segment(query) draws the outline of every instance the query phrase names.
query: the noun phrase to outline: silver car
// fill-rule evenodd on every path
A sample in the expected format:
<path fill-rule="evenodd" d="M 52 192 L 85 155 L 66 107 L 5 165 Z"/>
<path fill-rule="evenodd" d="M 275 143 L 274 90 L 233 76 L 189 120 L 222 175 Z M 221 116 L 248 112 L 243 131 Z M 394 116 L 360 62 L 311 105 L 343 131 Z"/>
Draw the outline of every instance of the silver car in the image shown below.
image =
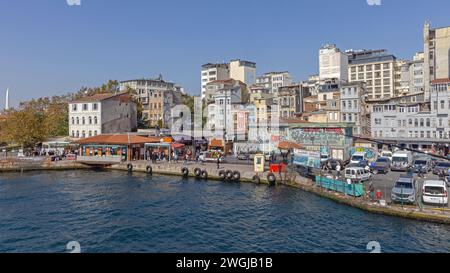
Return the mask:
<path fill-rule="evenodd" d="M 413 176 L 405 175 L 401 175 L 397 180 L 395 183 L 393 188 L 391 192 L 391 200 L 396 203 L 401 203 L 414 204 L 416 201 L 417 191 L 416 186 L 416 182 Z"/>

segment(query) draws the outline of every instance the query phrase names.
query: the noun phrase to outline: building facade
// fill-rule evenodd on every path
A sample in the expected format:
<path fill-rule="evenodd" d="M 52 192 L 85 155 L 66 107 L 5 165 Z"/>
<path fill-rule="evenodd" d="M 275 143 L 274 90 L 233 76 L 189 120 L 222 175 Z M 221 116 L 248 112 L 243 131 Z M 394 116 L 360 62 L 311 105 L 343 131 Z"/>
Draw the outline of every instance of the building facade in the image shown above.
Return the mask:
<path fill-rule="evenodd" d="M 366 98 L 367 94 L 364 82 L 356 82 L 352 83 L 342 84 L 340 90 L 340 108 L 341 122 L 346 123 L 350 123 L 354 124 L 353 129 L 353 135 L 358 136 L 362 136 L 367 137 L 371 135 L 370 120 L 370 115 L 366 107 Z"/>
<path fill-rule="evenodd" d="M 348 81 L 348 57 L 346 53 L 342 52 L 334 45 L 326 45 L 319 50 L 319 76 L 321 80 L 332 79 L 337 79 L 341 81 Z"/>
<path fill-rule="evenodd" d="M 349 58 L 349 81 L 354 82 L 358 81 L 366 83 L 367 92 L 370 98 L 377 99 L 384 98 L 388 98 L 396 96 L 401 86 L 401 63 L 399 63 L 394 55 L 390 54 L 385 50 L 360 50 L 358 51 L 347 51 Z"/>
<path fill-rule="evenodd" d="M 130 132 L 136 130 L 137 126 L 137 113 L 136 104 L 131 99 L 130 95 L 125 93 L 113 94 L 99 94 L 73 101 L 69 103 L 69 133 L 72 138 L 85 138 L 103 134 Z"/>
<path fill-rule="evenodd" d="M 180 87 L 177 86 L 173 83 L 164 81 L 160 75 L 158 78 L 152 79 L 147 79 L 129 80 L 120 82 L 120 90 L 125 91 L 128 87 L 136 91 L 135 95 L 142 105 L 143 119 L 147 122 L 149 126 L 161 126 L 163 127 L 169 124 L 171 119 L 171 111 L 174 106 L 181 103 L 182 92 Z"/>
<path fill-rule="evenodd" d="M 399 95 L 405 95 L 413 93 L 425 92 L 424 67 L 424 56 L 423 52 L 418 52 L 414 57 L 412 61 L 405 61 L 401 66 L 401 86 L 399 91 Z"/>
<path fill-rule="evenodd" d="M 263 86 L 266 88 L 270 89 L 273 94 L 277 93 L 280 87 L 292 85 L 292 78 L 289 73 L 290 72 L 285 71 L 283 72 L 272 72 L 266 73 L 256 79 L 256 84 L 259 85 Z"/>
<path fill-rule="evenodd" d="M 238 60 L 232 60 L 229 64 L 230 74 L 229 78 L 231 78 L 240 81 L 244 83 L 248 86 L 255 84 L 256 80 L 256 63 L 237 59 Z"/>
<path fill-rule="evenodd" d="M 430 91 L 431 82 L 437 79 L 445 79 L 450 78 L 450 27 L 436 28 L 432 30 L 430 22 L 426 22 L 424 26 L 423 36 L 424 44 L 424 72 L 425 90 L 426 92 Z M 426 93 L 427 98 L 429 93 Z"/>
<path fill-rule="evenodd" d="M 229 68 L 229 64 L 227 63 L 215 63 L 217 64 L 207 63 L 209 64 L 202 65 L 201 74 L 201 85 L 202 99 L 204 99 L 206 95 L 207 84 L 214 81 L 223 80 L 229 79 L 229 75 L 230 73 Z"/>
<path fill-rule="evenodd" d="M 307 87 L 303 87 L 302 85 L 292 85 L 288 86 L 284 86 L 279 88 L 277 94 L 275 98 L 277 102 L 279 111 L 279 118 L 289 118 L 294 117 L 302 113 L 303 113 L 303 98 L 307 97 L 310 95 Z"/>

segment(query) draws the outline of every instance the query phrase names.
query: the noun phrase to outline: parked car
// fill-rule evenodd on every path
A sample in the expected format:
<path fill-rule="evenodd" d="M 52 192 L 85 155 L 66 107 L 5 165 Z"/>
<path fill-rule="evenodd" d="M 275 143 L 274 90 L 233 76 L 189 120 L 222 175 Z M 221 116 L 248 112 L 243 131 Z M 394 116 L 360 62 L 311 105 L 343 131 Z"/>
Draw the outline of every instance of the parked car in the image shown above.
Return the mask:
<path fill-rule="evenodd" d="M 329 161 L 330 159 L 329 155 L 327 154 L 322 154 L 321 153 L 320 158 L 321 163 L 324 163 Z"/>
<path fill-rule="evenodd" d="M 375 162 L 371 164 L 371 169 L 375 174 L 378 173 L 388 173 L 390 170 L 391 160 L 387 157 L 379 157 Z"/>
<path fill-rule="evenodd" d="M 393 154 L 393 156 L 391 166 L 391 170 L 394 171 L 407 171 L 412 165 L 412 153 L 408 151 L 398 151 Z"/>
<path fill-rule="evenodd" d="M 332 159 L 328 160 L 327 164 L 330 166 L 332 170 L 336 170 L 336 168 L 339 164 L 341 166 L 341 170 L 343 169 L 344 163 L 341 161 L 337 159 Z"/>
<path fill-rule="evenodd" d="M 413 176 L 409 175 L 401 175 L 397 180 L 394 185 L 391 192 L 391 198 L 392 202 L 399 203 L 403 203 L 414 204 L 416 201 L 417 192 L 416 187 L 416 182 Z"/>
<path fill-rule="evenodd" d="M 238 153 L 237 159 L 240 160 L 247 160 L 249 159 L 249 155 L 244 153 L 240 153 L 239 155 Z"/>
<path fill-rule="evenodd" d="M 438 161 L 433 169 L 433 174 L 438 175 L 443 170 L 447 177 L 448 174 L 448 170 L 450 167 L 450 162 L 446 161 Z"/>
<path fill-rule="evenodd" d="M 440 205 L 444 205 L 448 206 L 448 193 L 447 186 L 445 182 L 440 180 L 426 180 L 428 181 L 424 181 L 422 192 L 422 197 L 423 203 L 429 204 Z"/>
<path fill-rule="evenodd" d="M 217 157 L 219 157 L 219 162 L 221 163 L 225 162 L 225 156 L 222 154 L 221 153 L 219 154 L 216 152 L 201 152 L 199 156 L 199 160 L 203 162 L 217 162 Z"/>
<path fill-rule="evenodd" d="M 372 176 L 372 174 L 365 169 L 361 167 L 350 167 L 345 169 L 345 179 L 350 179 L 354 182 L 364 182 L 370 180 Z"/>
<path fill-rule="evenodd" d="M 422 173 L 427 173 L 431 171 L 432 169 L 432 162 L 430 158 L 428 157 L 420 157 L 422 158 L 415 159 L 413 163 L 413 171 L 416 173 L 422 171 Z"/>

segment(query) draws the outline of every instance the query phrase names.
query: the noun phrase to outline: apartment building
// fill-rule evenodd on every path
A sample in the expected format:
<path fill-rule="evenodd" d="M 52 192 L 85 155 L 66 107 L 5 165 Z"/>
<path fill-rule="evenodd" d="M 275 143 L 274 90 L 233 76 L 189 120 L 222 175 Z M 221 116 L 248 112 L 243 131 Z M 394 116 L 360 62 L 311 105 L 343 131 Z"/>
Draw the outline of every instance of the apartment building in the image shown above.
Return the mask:
<path fill-rule="evenodd" d="M 446 79 L 450 78 L 450 27 L 445 27 L 432 29 L 430 22 L 425 22 L 423 33 L 424 47 L 424 77 L 426 97 L 428 97 L 430 89 L 431 82 L 437 79 Z"/>
<path fill-rule="evenodd" d="M 182 92 L 181 88 L 177 86 L 173 83 L 164 81 L 161 75 L 157 78 L 153 79 L 145 79 L 129 80 L 120 82 L 120 90 L 123 91 L 129 88 L 131 88 L 136 91 L 136 98 L 142 103 L 143 109 L 143 119 L 147 121 L 149 126 L 162 126 L 164 127 L 170 124 L 171 116 L 171 111 L 174 106 L 181 103 Z"/>
<path fill-rule="evenodd" d="M 283 72 L 272 72 L 266 73 L 256 79 L 256 84 L 259 85 L 263 86 L 266 88 L 270 89 L 273 94 L 277 94 L 278 90 L 280 87 L 292 85 L 293 82 L 289 72 L 285 71 Z"/>
<path fill-rule="evenodd" d="M 121 133 L 134 131 L 137 127 L 137 113 L 136 104 L 131 99 L 130 94 L 120 93 L 116 94 L 106 93 L 83 98 L 73 101 L 68 104 L 69 110 L 69 133 L 72 138 L 85 138 L 103 134 Z"/>
<path fill-rule="evenodd" d="M 348 58 L 347 54 L 343 52 L 339 49 L 333 44 L 328 44 L 319 49 L 319 76 L 320 80 L 335 79 L 342 81 L 348 81 Z"/>
<path fill-rule="evenodd" d="M 413 93 L 425 92 L 424 67 L 424 52 L 420 52 L 415 54 L 412 61 L 405 61 L 401 66 L 401 86 L 399 91 L 399 95 L 405 95 Z"/>
<path fill-rule="evenodd" d="M 349 76 L 349 82 L 365 82 L 367 92 L 370 98 L 376 99 L 393 97 L 397 95 L 401 86 L 401 62 L 397 62 L 396 57 L 385 50 L 360 50 L 356 51 L 350 50 L 347 53 L 349 57 L 349 64 L 348 68 Z"/>
<path fill-rule="evenodd" d="M 278 91 L 277 96 L 275 96 L 275 100 L 277 103 L 279 111 L 279 118 L 290 118 L 303 113 L 303 98 L 310 96 L 308 88 L 303 86 L 299 84 L 299 85 L 284 86 L 279 88 Z"/>
<path fill-rule="evenodd" d="M 225 80 L 230 78 L 229 64 L 227 63 L 210 63 L 202 65 L 201 74 L 201 85 L 202 99 L 204 99 L 206 95 L 207 84 L 216 81 L 221 80 Z"/>
<path fill-rule="evenodd" d="M 364 82 L 355 82 L 353 83 L 346 83 L 341 85 L 340 90 L 340 108 L 341 122 L 346 123 L 350 123 L 354 124 L 353 129 L 353 135 L 358 136 L 371 136 L 370 120 L 370 116 L 369 112 L 366 107 L 366 90 Z"/>

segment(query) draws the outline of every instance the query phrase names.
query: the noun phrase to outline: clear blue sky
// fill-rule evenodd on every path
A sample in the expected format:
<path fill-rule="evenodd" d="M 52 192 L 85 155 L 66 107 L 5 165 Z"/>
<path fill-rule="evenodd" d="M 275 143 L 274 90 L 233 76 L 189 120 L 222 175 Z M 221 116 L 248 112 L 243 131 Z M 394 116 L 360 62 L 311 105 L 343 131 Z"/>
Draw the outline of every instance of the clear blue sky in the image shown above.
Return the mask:
<path fill-rule="evenodd" d="M 11 90 L 12 103 L 16 105 L 20 100 L 75 91 L 82 86 L 96 86 L 110 79 L 124 80 L 132 78 L 151 77 L 162 73 L 166 79 L 179 83 L 191 93 L 198 94 L 200 89 L 200 66 L 205 63 L 239 58 L 256 62 L 258 74 L 275 70 L 289 70 L 297 82 L 318 71 L 318 48 L 325 43 L 336 43 L 341 49 L 386 48 L 400 58 L 411 58 L 415 51 L 422 51 L 422 28 L 425 20 L 430 19 L 433 27 L 450 25 L 450 0 L 382 0 L 382 6 L 369 6 L 365 0 L 159 0 L 81 0 L 81 6 L 68 6 L 65 0 L 0 0 L 0 107 L 4 106 L 4 92 L 8 86 Z"/>

